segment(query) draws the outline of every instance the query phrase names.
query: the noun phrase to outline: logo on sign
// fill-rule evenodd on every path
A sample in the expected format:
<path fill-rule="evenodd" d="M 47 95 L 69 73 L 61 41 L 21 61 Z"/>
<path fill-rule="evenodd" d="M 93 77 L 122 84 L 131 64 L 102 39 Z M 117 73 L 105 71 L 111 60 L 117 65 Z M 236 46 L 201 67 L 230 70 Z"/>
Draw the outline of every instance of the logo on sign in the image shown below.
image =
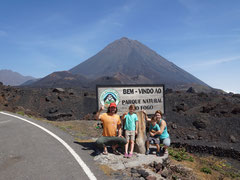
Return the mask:
<path fill-rule="evenodd" d="M 103 91 L 100 96 L 100 101 L 103 106 L 108 107 L 110 103 L 115 102 L 117 106 L 119 102 L 119 93 L 116 91 L 112 89 L 107 89 Z"/>

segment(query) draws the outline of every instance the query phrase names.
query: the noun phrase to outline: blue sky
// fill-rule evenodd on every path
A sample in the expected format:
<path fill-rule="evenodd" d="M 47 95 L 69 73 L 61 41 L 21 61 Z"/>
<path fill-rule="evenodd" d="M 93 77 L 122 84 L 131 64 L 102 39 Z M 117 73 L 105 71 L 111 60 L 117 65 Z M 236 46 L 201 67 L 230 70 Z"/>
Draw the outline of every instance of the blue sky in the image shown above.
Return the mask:
<path fill-rule="evenodd" d="M 152 49 L 162 56 L 195 76 L 211 86 L 236 93 L 240 93 L 240 70 L 237 69 L 240 67 L 240 0 L 147 0 L 146 1 L 140 0 L 87 0 L 89 1 L 80 0 L 0 0 L 0 69 L 10 69 L 25 75 L 30 75 L 36 77 L 43 77 L 55 71 L 68 70 L 94 55 L 111 42 L 122 37 L 127 37 L 134 40 L 138 40 Z"/>

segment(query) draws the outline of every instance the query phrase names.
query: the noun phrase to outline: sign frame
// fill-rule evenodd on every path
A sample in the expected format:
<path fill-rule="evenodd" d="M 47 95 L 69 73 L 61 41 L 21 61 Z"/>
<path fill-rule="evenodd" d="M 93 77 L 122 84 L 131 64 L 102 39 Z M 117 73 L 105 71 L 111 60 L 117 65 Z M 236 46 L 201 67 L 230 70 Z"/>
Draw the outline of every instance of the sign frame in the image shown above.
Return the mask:
<path fill-rule="evenodd" d="M 163 84 L 128 84 L 130 85 L 123 84 L 125 85 L 119 84 L 103 85 L 101 85 L 97 84 L 96 87 L 96 97 L 97 111 L 95 112 L 98 112 L 100 107 L 99 106 L 99 98 L 98 89 L 101 88 L 107 88 L 105 89 L 112 88 L 125 88 L 130 87 L 128 88 L 135 87 L 143 88 L 152 87 L 162 87 L 163 89 L 162 96 L 163 100 L 162 104 L 163 102 L 163 108 L 162 113 L 164 114 L 166 113 L 165 96 L 165 85 Z M 152 113 L 148 113 L 149 115 L 153 115 Z M 138 111 L 137 109 L 136 111 Z"/>

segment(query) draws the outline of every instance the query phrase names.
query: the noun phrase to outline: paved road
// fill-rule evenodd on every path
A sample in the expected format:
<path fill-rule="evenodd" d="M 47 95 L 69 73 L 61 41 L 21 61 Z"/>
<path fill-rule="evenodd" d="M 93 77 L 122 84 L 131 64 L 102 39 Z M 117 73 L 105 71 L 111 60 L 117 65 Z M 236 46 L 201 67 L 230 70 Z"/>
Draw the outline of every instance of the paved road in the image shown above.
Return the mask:
<path fill-rule="evenodd" d="M 12 180 L 10 179 L 19 180 L 71 180 L 103 179 L 107 179 L 94 163 L 90 150 L 85 151 L 83 147 L 78 144 L 74 143 L 74 138 L 61 130 L 46 123 L 25 117 L 19 117 L 24 119 L 21 119 L 0 113 L 0 180 Z M 25 119 L 30 122 L 25 122 Z"/>

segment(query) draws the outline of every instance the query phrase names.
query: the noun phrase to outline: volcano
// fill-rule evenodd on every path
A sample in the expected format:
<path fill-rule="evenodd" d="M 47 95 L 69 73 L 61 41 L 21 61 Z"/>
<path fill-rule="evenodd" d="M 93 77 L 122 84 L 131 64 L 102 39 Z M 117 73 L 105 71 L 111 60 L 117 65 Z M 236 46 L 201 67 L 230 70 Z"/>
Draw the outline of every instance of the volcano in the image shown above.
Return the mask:
<path fill-rule="evenodd" d="M 98 53 L 92 57 L 83 62 L 68 71 L 74 74 L 79 74 L 83 75 L 88 78 L 93 79 L 98 79 L 105 76 L 110 77 L 116 77 L 116 75 L 120 74 L 125 77 L 124 83 L 137 84 L 136 77 L 141 77 L 141 83 L 145 83 L 147 84 L 152 83 L 165 84 L 172 87 L 177 86 L 183 86 L 187 84 L 192 84 L 204 86 L 209 87 L 207 84 L 192 75 L 161 56 L 151 49 L 136 40 L 132 40 L 125 37 L 115 41 L 108 45 L 102 50 Z M 126 82 L 128 78 L 130 81 Z M 146 82 L 142 80 L 145 78 Z"/>

